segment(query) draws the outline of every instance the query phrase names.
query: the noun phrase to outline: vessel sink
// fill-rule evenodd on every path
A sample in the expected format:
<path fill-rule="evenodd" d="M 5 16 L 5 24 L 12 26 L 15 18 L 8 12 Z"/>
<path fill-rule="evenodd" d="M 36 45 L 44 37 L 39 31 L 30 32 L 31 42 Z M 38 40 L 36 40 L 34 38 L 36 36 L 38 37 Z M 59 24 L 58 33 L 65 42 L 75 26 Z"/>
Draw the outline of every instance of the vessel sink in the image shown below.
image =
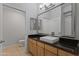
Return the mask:
<path fill-rule="evenodd" d="M 40 40 L 45 42 L 50 43 L 52 44 L 57 42 L 58 40 L 59 42 L 59 37 L 55 37 L 49 36 L 43 36 L 45 37 L 40 37 Z"/>

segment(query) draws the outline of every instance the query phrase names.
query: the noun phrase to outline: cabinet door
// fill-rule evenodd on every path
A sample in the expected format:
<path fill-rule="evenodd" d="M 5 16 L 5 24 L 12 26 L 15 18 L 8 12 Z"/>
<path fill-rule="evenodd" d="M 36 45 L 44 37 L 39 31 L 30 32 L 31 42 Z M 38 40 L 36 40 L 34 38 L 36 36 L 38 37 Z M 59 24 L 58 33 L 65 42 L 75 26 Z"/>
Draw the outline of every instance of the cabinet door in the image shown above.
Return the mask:
<path fill-rule="evenodd" d="M 29 50 L 32 54 L 32 55 L 36 56 L 37 54 L 37 50 L 36 41 L 32 39 L 29 39 Z"/>
<path fill-rule="evenodd" d="M 57 55 L 57 48 L 49 45 L 45 44 L 45 50 L 47 50 L 56 55 Z"/>
<path fill-rule="evenodd" d="M 31 52 L 32 52 L 32 39 L 29 38 L 28 43 L 28 51 Z"/>
<path fill-rule="evenodd" d="M 35 56 L 37 56 L 37 46 L 33 46 L 32 44 L 32 54 Z"/>
<path fill-rule="evenodd" d="M 79 52 L 78 55 L 79 57 Z"/>
<path fill-rule="evenodd" d="M 37 46 L 44 48 L 44 43 L 40 42 L 37 42 Z"/>
<path fill-rule="evenodd" d="M 45 56 L 57 56 L 51 52 L 50 51 L 45 49 Z"/>
<path fill-rule="evenodd" d="M 29 50 L 32 54 L 32 43 L 30 43 L 29 46 Z"/>
<path fill-rule="evenodd" d="M 74 56 L 74 54 L 72 54 L 63 50 L 59 49 L 58 50 L 58 55 L 61 56 Z"/>
<path fill-rule="evenodd" d="M 44 48 L 38 46 L 37 50 L 38 48 L 38 56 L 44 56 Z"/>
<path fill-rule="evenodd" d="M 37 46 L 38 56 L 44 56 L 44 43 L 38 42 L 37 41 Z"/>

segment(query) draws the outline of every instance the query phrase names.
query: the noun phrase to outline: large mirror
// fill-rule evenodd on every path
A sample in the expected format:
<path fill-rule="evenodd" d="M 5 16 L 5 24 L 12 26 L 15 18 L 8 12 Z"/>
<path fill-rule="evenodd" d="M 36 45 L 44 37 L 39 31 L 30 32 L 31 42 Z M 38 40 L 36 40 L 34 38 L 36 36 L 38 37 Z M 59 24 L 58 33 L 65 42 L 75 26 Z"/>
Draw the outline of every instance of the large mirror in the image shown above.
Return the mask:
<path fill-rule="evenodd" d="M 41 23 L 41 30 L 40 28 L 39 33 L 41 33 L 50 34 L 50 36 L 53 32 L 55 35 L 56 36 L 73 36 L 74 27 L 73 24 L 74 26 L 73 17 L 72 12 L 73 14 L 72 8 L 72 4 L 68 3 L 66 4 L 64 4 L 53 9 L 48 11 L 49 12 L 44 13 L 39 16 L 38 17 L 38 21 L 42 22 Z"/>
<path fill-rule="evenodd" d="M 60 35 L 61 31 L 61 6 L 60 6 L 56 8 L 47 12 L 42 14 L 39 16 L 38 17 L 38 21 L 41 21 L 41 30 L 40 28 L 39 33 L 52 34 L 54 32 L 55 35 Z"/>

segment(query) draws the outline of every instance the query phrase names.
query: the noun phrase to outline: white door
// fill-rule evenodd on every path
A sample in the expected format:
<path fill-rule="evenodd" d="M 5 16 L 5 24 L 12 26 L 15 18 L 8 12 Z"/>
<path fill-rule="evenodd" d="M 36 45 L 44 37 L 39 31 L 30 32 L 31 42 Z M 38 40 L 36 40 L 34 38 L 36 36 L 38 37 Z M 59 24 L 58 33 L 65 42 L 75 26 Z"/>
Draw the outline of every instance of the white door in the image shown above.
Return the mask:
<path fill-rule="evenodd" d="M 16 9 L 10 7 L 4 6 L 3 7 L 3 38 L 5 41 L 4 45 L 3 46 L 5 47 L 18 43 L 19 40 L 25 39 L 25 34 L 24 36 L 25 30 L 25 13 Z"/>

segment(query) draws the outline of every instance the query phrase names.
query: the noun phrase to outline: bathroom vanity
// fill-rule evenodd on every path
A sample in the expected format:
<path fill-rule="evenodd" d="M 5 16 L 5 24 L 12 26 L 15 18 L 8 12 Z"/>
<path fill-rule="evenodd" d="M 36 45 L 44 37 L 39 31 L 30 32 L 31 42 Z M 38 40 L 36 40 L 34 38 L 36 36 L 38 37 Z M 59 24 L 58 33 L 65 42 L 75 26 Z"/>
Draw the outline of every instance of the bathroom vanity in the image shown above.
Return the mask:
<path fill-rule="evenodd" d="M 67 44 L 63 45 L 62 43 L 62 39 L 61 41 L 62 38 L 60 38 L 60 40 L 52 44 L 53 43 L 50 43 L 40 40 L 40 37 L 39 36 L 37 37 L 30 35 L 29 34 L 28 43 L 28 49 L 31 54 L 35 56 L 75 56 L 79 55 L 79 54 L 78 50 L 76 46 L 71 47 L 67 46 L 64 46 Z M 75 43 L 74 41 L 73 44 Z M 64 41 L 63 43 L 65 43 Z"/>
<path fill-rule="evenodd" d="M 37 18 L 38 22 L 38 25 L 41 24 L 39 29 L 37 29 L 37 33 L 42 33 L 51 34 L 53 32 L 56 34 L 52 37 L 58 36 L 59 38 L 59 40 L 55 42 L 54 43 L 53 38 L 49 37 L 44 37 L 48 35 L 40 35 L 42 34 L 38 35 L 29 35 L 28 40 L 28 48 L 29 52 L 33 55 L 42 56 L 72 56 L 76 55 L 75 56 L 79 55 L 79 18 L 78 14 L 79 16 L 79 10 L 78 12 L 79 8 L 79 4 L 67 3 L 68 4 L 63 3 L 65 4 L 60 4 L 60 5 L 54 8 L 52 8 L 43 12 L 39 14 L 38 15 L 38 20 Z M 50 40 L 48 39 L 51 38 Z"/>

